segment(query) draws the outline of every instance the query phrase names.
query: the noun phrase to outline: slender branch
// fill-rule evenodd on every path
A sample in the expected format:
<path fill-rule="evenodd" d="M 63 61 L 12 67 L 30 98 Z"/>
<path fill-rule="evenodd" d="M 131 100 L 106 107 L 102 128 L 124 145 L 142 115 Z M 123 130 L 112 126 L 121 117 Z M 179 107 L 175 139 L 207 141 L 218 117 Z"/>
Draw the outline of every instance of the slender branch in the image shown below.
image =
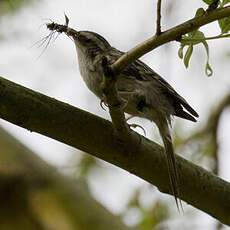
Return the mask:
<path fill-rule="evenodd" d="M 213 172 L 217 174 L 219 170 L 218 157 L 219 148 L 218 139 L 218 129 L 221 116 L 224 110 L 230 106 L 230 94 L 226 95 L 219 104 L 217 108 L 213 111 L 209 117 L 206 127 L 203 129 L 206 130 L 206 135 L 209 135 L 210 137 L 210 143 L 213 147 L 213 153 L 209 154 L 213 156 L 216 161 L 216 165 Z"/>
<path fill-rule="evenodd" d="M 201 42 L 209 40 L 213 40 L 225 38 L 230 38 L 230 34 L 224 34 L 226 35 L 221 35 L 206 37 L 204 39 L 188 38 L 184 37 L 186 38 L 183 37 L 181 40 L 180 38 L 180 42 L 184 43 L 185 42 Z"/>
<path fill-rule="evenodd" d="M 0 117 L 14 124 L 27 129 L 47 136 L 79 149 L 128 171 L 142 178 L 152 184 L 157 186 L 160 191 L 171 194 L 168 185 L 168 175 L 167 168 L 165 164 L 164 151 L 162 147 L 133 132 L 130 135 L 139 137 L 139 147 L 132 151 L 132 154 L 127 154 L 127 149 L 133 149 L 132 142 L 126 142 L 127 147 L 125 151 L 118 146 L 114 141 L 113 128 L 110 122 L 84 111 L 16 84 L 0 77 Z M 181 199 L 218 219 L 225 224 L 230 225 L 230 220 L 229 216 L 230 210 L 230 184 L 198 166 L 176 155 L 177 166 L 180 170 L 181 176 L 180 180 L 183 185 L 180 189 L 180 199 Z"/>
<path fill-rule="evenodd" d="M 162 45 L 171 41 L 179 39 L 183 35 L 196 29 L 202 26 L 223 18 L 228 17 L 230 16 L 230 6 L 226 6 L 228 7 L 221 8 L 208 12 L 201 16 L 197 17 L 194 18 L 185 22 L 166 31 L 157 36 L 154 36 L 143 42 L 138 45 L 126 53 L 115 62 L 112 66 L 114 73 L 117 73 L 121 71 L 128 65 L 145 54 L 158 47 Z"/>
<path fill-rule="evenodd" d="M 158 0 L 157 3 L 157 14 L 156 29 L 156 35 L 160 35 L 161 33 L 161 0 Z"/>
<path fill-rule="evenodd" d="M 183 145 L 185 145 L 192 141 L 196 140 L 201 139 L 209 135 L 217 136 L 217 131 L 220 118 L 222 113 L 226 108 L 230 106 L 230 94 L 227 94 L 222 100 L 216 109 L 210 114 L 207 122 L 204 128 L 203 127 L 200 131 L 196 132 L 188 137 L 188 138 L 183 140 Z"/>

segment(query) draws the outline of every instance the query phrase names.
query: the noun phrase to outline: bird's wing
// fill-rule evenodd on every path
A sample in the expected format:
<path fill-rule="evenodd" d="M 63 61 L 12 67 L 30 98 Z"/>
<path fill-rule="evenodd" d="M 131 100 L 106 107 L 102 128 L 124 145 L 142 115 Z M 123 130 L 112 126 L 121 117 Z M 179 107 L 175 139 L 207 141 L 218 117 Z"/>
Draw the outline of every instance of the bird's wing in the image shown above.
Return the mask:
<path fill-rule="evenodd" d="M 139 81 L 155 81 L 155 85 L 158 86 L 173 106 L 174 110 L 175 111 L 173 115 L 193 121 L 197 120 L 192 116 L 199 117 L 198 113 L 189 105 L 187 101 L 176 92 L 171 85 L 158 74 L 154 71 L 147 65 L 141 61 L 139 60 L 135 60 L 135 61 L 126 67 L 122 72 L 125 75 L 134 78 Z M 125 53 L 118 50 L 114 49 L 114 57 L 113 55 L 108 57 L 110 63 L 112 64 L 117 59 L 118 55 L 120 56 Z M 182 109 L 184 108 L 190 113 L 188 113 Z"/>

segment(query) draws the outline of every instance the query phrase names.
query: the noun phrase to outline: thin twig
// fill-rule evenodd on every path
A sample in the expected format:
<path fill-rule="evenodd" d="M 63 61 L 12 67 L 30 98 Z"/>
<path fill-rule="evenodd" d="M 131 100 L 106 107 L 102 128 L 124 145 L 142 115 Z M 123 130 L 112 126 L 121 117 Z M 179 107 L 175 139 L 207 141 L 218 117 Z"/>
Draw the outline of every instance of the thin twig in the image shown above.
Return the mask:
<path fill-rule="evenodd" d="M 123 55 L 112 65 L 112 69 L 115 73 L 119 73 L 120 72 L 128 65 L 145 54 L 162 45 L 171 41 L 178 40 L 181 36 L 198 28 L 202 26 L 223 18 L 228 17 L 230 16 L 230 6 L 226 6 L 228 7 L 221 8 L 211 11 L 208 13 L 198 17 L 196 17 L 183 23 L 176 26 L 168 30 L 161 33 L 160 35 L 152 37 L 141 43 L 127 52 Z"/>
<path fill-rule="evenodd" d="M 160 35 L 161 33 L 161 0 L 158 0 L 157 5 L 157 14 L 156 29 L 156 35 Z"/>
<path fill-rule="evenodd" d="M 230 37 L 230 34 L 224 34 L 226 35 L 221 35 L 206 37 L 202 39 L 195 38 L 191 38 L 183 37 L 178 41 L 182 42 L 201 42 L 209 40 L 214 40 L 219 39 L 226 38 Z"/>
<path fill-rule="evenodd" d="M 187 138 L 183 140 L 183 146 L 185 146 L 189 143 L 193 141 L 196 141 L 207 137 L 207 136 L 211 137 L 211 141 L 210 141 L 214 146 L 214 150 L 213 152 L 214 154 L 218 152 L 217 134 L 219 122 L 222 114 L 225 109 L 230 106 L 230 94 L 227 94 L 222 100 L 216 109 L 210 114 L 207 122 L 205 126 L 199 131 L 194 133 Z M 218 171 L 218 167 L 217 170 L 215 171 Z"/>

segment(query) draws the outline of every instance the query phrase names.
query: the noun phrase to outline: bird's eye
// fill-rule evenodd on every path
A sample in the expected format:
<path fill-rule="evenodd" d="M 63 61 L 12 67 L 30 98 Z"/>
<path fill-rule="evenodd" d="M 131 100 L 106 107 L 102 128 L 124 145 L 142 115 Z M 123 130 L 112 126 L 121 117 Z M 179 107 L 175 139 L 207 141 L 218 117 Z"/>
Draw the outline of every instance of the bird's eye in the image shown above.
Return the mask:
<path fill-rule="evenodd" d="M 91 39 L 85 36 L 81 36 L 83 35 L 79 36 L 79 38 L 77 38 L 81 41 L 80 42 L 84 43 L 88 43 L 92 40 Z"/>
<path fill-rule="evenodd" d="M 88 43 L 92 40 L 88 38 L 87 38 L 86 37 L 84 42 L 87 43 Z"/>

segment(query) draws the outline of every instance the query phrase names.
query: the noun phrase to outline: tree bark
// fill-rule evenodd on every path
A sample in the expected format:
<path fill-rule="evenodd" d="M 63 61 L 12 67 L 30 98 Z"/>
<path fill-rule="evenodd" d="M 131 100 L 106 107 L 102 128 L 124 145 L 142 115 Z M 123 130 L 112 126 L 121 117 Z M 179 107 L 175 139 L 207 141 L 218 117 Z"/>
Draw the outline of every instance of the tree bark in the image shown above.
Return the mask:
<path fill-rule="evenodd" d="M 131 134 L 136 141 L 136 143 L 131 142 L 121 143 L 117 141 L 113 131 L 112 124 L 108 121 L 84 111 L 16 84 L 0 77 L 0 117 L 16 125 L 52 138 L 79 149 L 128 171 L 158 187 L 160 191 L 170 194 L 167 170 L 163 148 L 157 144 L 133 132 Z M 177 165 L 180 178 L 180 198 L 186 202 L 220 220 L 222 223 L 230 225 L 230 184 L 198 166 L 186 160 L 179 156 L 176 156 Z"/>

